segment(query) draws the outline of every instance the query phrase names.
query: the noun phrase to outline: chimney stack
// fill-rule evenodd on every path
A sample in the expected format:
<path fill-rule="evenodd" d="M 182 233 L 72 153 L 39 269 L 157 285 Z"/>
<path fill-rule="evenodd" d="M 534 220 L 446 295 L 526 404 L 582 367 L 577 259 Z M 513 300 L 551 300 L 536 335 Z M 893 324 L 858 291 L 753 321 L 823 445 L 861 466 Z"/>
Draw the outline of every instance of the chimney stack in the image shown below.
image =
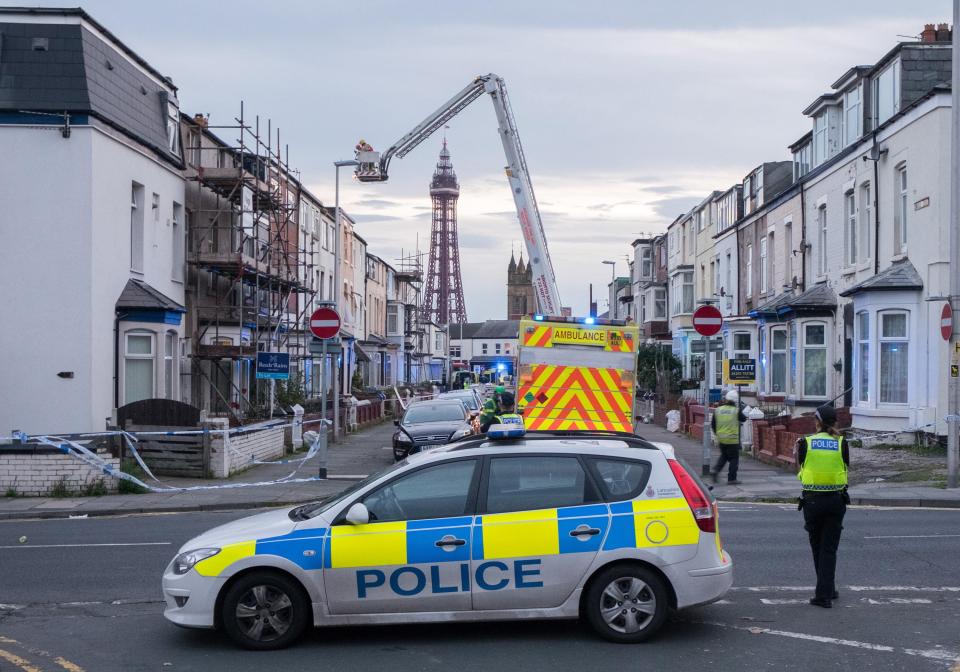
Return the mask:
<path fill-rule="evenodd" d="M 948 23 L 941 23 L 937 25 L 936 36 L 936 40 L 939 42 L 950 42 L 952 39 L 952 31 Z"/>
<path fill-rule="evenodd" d="M 924 25 L 924 29 L 921 33 L 921 43 L 932 43 L 936 41 L 937 37 L 936 30 L 934 24 L 929 23 Z"/>

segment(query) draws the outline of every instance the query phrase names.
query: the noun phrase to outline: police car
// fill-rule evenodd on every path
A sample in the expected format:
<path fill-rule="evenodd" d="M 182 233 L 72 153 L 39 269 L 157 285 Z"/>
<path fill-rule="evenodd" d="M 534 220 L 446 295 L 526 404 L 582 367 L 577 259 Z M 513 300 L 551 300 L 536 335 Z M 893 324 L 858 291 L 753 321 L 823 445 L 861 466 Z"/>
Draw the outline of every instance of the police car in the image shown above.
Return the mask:
<path fill-rule="evenodd" d="M 242 648 L 275 649 L 290 645 L 310 626 L 525 619 L 585 619 L 600 636 L 616 642 L 641 642 L 658 631 L 670 611 L 718 600 L 732 585 L 732 561 L 719 540 L 716 504 L 708 489 L 676 459 L 670 445 L 650 443 L 633 434 L 609 432 L 525 432 L 514 425 L 499 425 L 482 434 L 414 455 L 324 501 L 252 516 L 216 528 L 186 543 L 164 571 L 165 618 L 184 627 L 221 628 Z"/>

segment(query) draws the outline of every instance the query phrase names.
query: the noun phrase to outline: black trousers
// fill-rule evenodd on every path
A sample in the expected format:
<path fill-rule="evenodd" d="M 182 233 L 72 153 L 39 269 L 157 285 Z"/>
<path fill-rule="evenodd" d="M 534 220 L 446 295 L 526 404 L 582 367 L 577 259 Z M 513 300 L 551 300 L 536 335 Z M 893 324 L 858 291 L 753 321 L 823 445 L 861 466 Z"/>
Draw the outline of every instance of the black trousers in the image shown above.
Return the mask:
<path fill-rule="evenodd" d="M 720 443 L 719 447 L 721 454 L 713 470 L 717 475 L 721 471 L 726 464 L 729 463 L 728 477 L 728 481 L 732 481 L 736 480 L 738 471 L 740 447 L 735 444 L 724 444 Z"/>
<path fill-rule="evenodd" d="M 838 549 L 846 507 L 842 494 L 838 492 L 812 494 L 808 492 L 803 496 L 803 509 L 805 528 L 808 533 L 817 579 L 815 594 L 816 598 L 830 599 L 835 591 L 835 575 Z"/>

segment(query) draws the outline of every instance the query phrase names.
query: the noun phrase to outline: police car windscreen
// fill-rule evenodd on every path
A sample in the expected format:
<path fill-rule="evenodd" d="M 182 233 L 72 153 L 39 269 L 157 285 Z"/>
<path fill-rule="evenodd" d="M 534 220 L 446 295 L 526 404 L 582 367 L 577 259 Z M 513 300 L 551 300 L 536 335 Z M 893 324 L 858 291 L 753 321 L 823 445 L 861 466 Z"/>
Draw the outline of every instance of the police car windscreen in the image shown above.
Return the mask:
<path fill-rule="evenodd" d="M 452 403 L 446 404 L 427 405 L 420 404 L 408 410 L 404 418 L 404 424 L 413 424 L 431 422 L 452 421 L 464 419 L 464 414 L 461 406 L 457 404 Z"/>

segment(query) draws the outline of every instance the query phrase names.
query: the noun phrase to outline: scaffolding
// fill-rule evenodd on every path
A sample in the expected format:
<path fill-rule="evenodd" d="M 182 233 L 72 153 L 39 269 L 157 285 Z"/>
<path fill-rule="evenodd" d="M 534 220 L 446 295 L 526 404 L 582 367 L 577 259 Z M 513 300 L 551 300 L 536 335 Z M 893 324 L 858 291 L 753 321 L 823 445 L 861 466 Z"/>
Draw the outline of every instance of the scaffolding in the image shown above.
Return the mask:
<path fill-rule="evenodd" d="M 270 380 L 257 380 L 254 367 L 257 352 L 277 352 L 289 354 L 291 378 L 304 370 L 302 360 L 308 356 L 304 327 L 313 296 L 313 256 L 305 247 L 310 236 L 301 236 L 299 222 L 301 187 L 289 166 L 289 148 L 281 145 L 279 132 L 268 119 L 263 129 L 259 115 L 249 124 L 242 104 L 233 124 L 213 126 L 205 117 L 183 118 L 183 138 L 187 162 L 188 320 L 191 343 L 193 397 L 195 404 L 214 413 L 229 414 L 238 420 L 269 412 Z M 222 135 L 236 135 L 231 144 L 221 139 Z"/>

